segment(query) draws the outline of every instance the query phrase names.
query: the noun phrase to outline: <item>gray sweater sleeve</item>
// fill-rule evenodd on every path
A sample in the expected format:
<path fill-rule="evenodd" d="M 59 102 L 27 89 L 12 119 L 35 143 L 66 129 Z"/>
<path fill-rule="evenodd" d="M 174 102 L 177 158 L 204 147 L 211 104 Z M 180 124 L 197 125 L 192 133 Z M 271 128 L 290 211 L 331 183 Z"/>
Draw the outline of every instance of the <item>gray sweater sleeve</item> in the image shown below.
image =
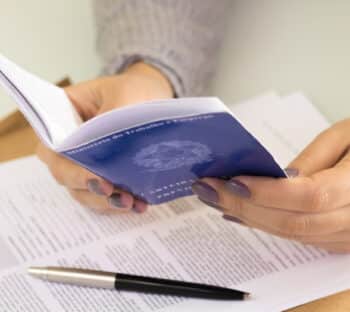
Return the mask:
<path fill-rule="evenodd" d="M 222 41 L 225 27 L 226 17 L 230 0 L 95 0 L 94 4 L 97 24 L 97 47 L 105 63 L 105 74 L 113 74 L 119 72 L 135 61 L 142 60 L 156 67 L 164 73 L 172 83 L 177 96 L 190 96 L 203 95 L 214 72 L 219 48 Z"/>

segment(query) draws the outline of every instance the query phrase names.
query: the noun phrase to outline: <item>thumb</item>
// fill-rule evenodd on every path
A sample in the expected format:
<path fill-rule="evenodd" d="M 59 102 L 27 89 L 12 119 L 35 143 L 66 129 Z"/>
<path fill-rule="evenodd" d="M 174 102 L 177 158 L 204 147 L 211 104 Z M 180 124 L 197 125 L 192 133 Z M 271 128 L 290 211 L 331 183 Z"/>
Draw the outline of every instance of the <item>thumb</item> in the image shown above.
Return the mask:
<path fill-rule="evenodd" d="M 121 106 L 116 104 L 112 102 L 108 102 L 103 104 L 99 107 L 99 108 L 96 114 L 96 115 L 100 115 L 107 112 L 111 111 L 117 108 L 120 108 Z"/>
<path fill-rule="evenodd" d="M 350 125 L 349 121 L 343 121 L 338 123 L 326 130 L 316 137 L 314 141 L 309 145 L 289 164 L 288 168 L 293 168 L 298 170 L 300 175 L 311 175 L 316 172 L 332 167 L 341 159 L 347 150 L 350 143 L 350 136 L 348 135 L 350 131 Z"/>
<path fill-rule="evenodd" d="M 70 101 L 84 121 L 88 120 L 95 116 L 97 111 L 100 106 L 100 99 L 97 92 L 97 86 L 96 88 L 97 83 L 94 81 L 89 81 L 87 82 L 81 83 L 71 86 L 64 88 L 64 90 Z"/>

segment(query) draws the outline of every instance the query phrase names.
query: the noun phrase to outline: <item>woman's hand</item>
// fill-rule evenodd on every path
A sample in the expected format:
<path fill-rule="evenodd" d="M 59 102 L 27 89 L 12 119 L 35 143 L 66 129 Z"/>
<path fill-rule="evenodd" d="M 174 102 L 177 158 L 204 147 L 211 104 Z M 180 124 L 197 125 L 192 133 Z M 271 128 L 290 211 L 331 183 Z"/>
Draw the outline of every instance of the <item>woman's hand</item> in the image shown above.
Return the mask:
<path fill-rule="evenodd" d="M 288 179 L 278 179 L 262 177 L 241 176 L 235 177 L 229 181 L 207 178 L 197 182 L 193 186 L 193 190 L 203 201 L 223 211 L 225 219 L 231 219 L 273 234 L 323 248 L 333 252 L 350 252 L 350 154 L 349 150 L 350 138 L 350 119 L 336 124 L 318 136 L 289 166 L 289 172 L 295 176 Z"/>
<path fill-rule="evenodd" d="M 124 106 L 155 99 L 169 98 L 173 97 L 173 91 L 169 82 L 158 70 L 149 65 L 142 63 L 137 63 L 129 67 L 123 74 L 98 79 L 82 83 L 66 88 L 65 91 L 76 108 L 83 120 L 87 120 L 97 115 L 110 110 Z M 74 198 L 82 204 L 99 212 L 126 212 L 132 209 L 137 212 L 144 212 L 147 206 L 144 202 L 134 199 L 132 195 L 116 188 L 110 183 L 47 148 L 44 145 L 40 144 L 37 151 L 39 158 L 46 163 L 52 174 L 59 184 L 66 186 L 73 198 Z"/>

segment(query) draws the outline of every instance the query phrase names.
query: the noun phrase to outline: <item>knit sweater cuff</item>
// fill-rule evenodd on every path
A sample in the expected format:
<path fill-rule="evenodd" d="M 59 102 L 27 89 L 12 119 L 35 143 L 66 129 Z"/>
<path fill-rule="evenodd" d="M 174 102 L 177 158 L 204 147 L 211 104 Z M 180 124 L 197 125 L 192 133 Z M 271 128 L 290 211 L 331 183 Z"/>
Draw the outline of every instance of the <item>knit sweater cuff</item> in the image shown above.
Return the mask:
<path fill-rule="evenodd" d="M 154 67 L 160 71 L 169 81 L 174 91 L 174 97 L 180 97 L 184 95 L 184 87 L 181 79 L 174 69 L 168 66 L 168 64 L 162 62 L 162 60 L 158 59 L 153 56 L 147 55 L 142 55 L 138 53 L 132 54 L 132 53 L 116 56 L 114 60 L 104 68 L 104 74 L 111 75 L 123 72 L 126 68 L 133 64 L 141 61 Z"/>
<path fill-rule="evenodd" d="M 105 73 L 112 74 L 120 72 L 133 62 L 141 60 L 156 67 L 166 75 L 178 97 L 203 95 L 214 73 L 220 44 L 223 38 L 226 13 L 230 0 L 221 0 L 219 5 L 214 0 L 149 0 L 145 1 L 135 0 L 121 0 L 115 1 L 95 0 L 95 8 L 98 28 L 97 47 L 106 64 Z"/>

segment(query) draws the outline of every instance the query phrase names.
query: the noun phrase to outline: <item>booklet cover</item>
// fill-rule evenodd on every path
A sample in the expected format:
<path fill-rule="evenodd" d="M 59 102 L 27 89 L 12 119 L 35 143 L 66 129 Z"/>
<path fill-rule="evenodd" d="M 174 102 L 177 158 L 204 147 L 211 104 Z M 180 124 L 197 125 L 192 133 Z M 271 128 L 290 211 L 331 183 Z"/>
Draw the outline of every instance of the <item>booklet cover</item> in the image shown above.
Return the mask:
<path fill-rule="evenodd" d="M 191 186 L 197 179 L 205 177 L 217 177 L 227 179 L 240 174 L 277 177 L 286 177 L 285 173 L 273 157 L 235 117 L 218 98 L 183 98 L 148 102 L 113 110 L 83 123 L 79 119 L 72 105 L 62 89 L 56 87 L 27 72 L 12 62 L 0 55 L 0 82 L 16 102 L 43 142 L 52 149 L 150 204 L 159 204 L 192 194 Z"/>

